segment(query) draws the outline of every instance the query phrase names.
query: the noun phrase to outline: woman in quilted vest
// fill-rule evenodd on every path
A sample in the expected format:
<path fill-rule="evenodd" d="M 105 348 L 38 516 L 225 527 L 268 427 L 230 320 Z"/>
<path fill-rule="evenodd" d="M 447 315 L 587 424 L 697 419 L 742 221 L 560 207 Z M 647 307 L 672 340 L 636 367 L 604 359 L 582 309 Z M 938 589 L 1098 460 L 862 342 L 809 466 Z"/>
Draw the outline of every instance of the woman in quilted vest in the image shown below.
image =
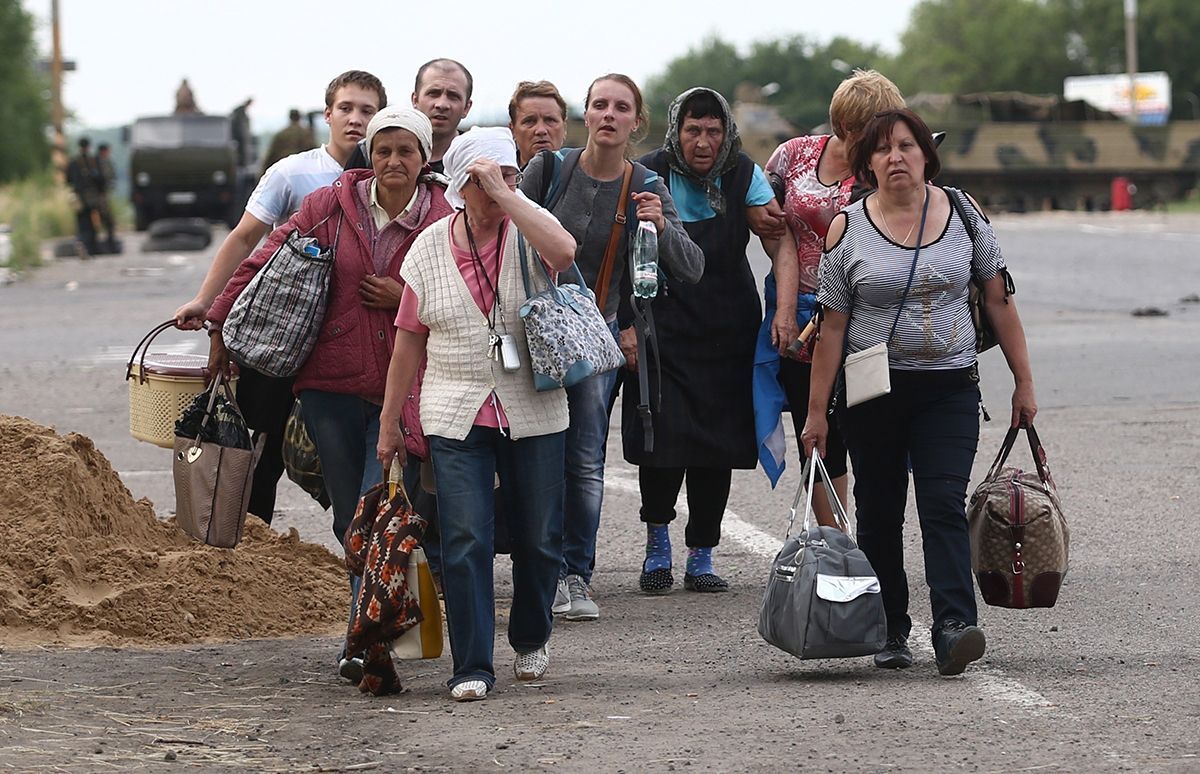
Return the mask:
<path fill-rule="evenodd" d="M 348 170 L 330 186 L 313 191 L 289 220 L 273 232 L 264 245 L 244 261 L 208 313 L 211 328 L 210 367 L 225 369 L 229 360 L 220 329 L 233 302 L 293 229 L 332 247 L 335 257 L 326 313 L 312 354 L 296 375 L 295 387 L 307 429 L 317 448 L 328 495 L 332 501 L 334 534 L 341 543 L 353 518 L 360 495 L 383 478 L 375 453 L 386 375 L 395 333 L 393 322 L 402 292 L 401 267 L 417 235 L 451 212 L 441 186 L 422 175 L 430 153 L 432 132 L 429 119 L 412 108 L 390 107 L 378 112 L 367 125 L 366 144 L 373 169 Z M 361 679 L 361 661 L 352 654 L 340 659 L 339 672 L 354 683 Z M 408 416 L 414 452 L 421 453 L 421 438 L 414 410 Z M 356 583 L 351 581 L 351 595 L 356 594 Z"/>
<path fill-rule="evenodd" d="M 1001 252 L 990 223 L 966 193 L 929 184 L 941 170 L 935 144 L 926 122 L 906 108 L 875 113 L 850 151 L 853 176 L 878 190 L 841 211 L 830 223 L 820 264 L 818 300 L 825 312 L 819 342 L 814 351 L 807 419 L 801 438 L 806 452 L 826 455 L 829 449 L 828 402 L 844 352 L 854 354 L 882 345 L 891 391 L 846 407 L 839 399 L 838 418 L 853 465 L 858 541 L 879 578 L 888 627 L 886 648 L 874 657 L 878 668 L 905 668 L 914 662 L 907 640 L 912 626 L 903 553 L 903 529 L 910 468 L 913 477 L 932 614 L 932 637 L 938 670 L 943 675 L 958 674 L 985 652 L 984 632 L 978 627 L 966 513 L 966 491 L 978 443 L 980 405 L 976 335 L 968 296 L 972 282 L 983 288 L 985 310 L 1014 379 L 1010 425 L 1032 424 L 1037 408 L 1026 341 Z M 855 392 L 854 374 L 847 369 L 845 395 Z"/>
<path fill-rule="evenodd" d="M 443 159 L 450 182 L 446 197 L 458 212 L 430 228 L 415 242 L 401 273 L 406 284 L 395 323 L 397 332 L 388 378 L 377 451 L 381 465 L 406 456 L 401 417 L 421 360 L 428 358 L 420 404 L 421 421 L 430 442 L 439 508 L 443 583 L 454 669 L 449 685 L 453 700 L 482 700 L 494 685 L 493 650 L 495 624 L 493 571 L 494 489 L 498 477 L 504 510 L 508 516 L 513 566 L 513 596 L 507 635 L 516 655 L 513 670 L 518 680 L 536 680 L 549 666 L 547 646 L 552 627 L 551 607 L 562 557 L 565 430 L 569 424 L 565 391 L 535 392 L 520 308 L 525 300 L 518 239 L 524 239 L 529 260 L 535 260 L 534 249 L 554 272 L 568 268 L 574 260 L 576 242 L 554 217 L 515 191 L 519 177 L 515 143 L 507 128 L 476 128 L 455 139 Z"/>

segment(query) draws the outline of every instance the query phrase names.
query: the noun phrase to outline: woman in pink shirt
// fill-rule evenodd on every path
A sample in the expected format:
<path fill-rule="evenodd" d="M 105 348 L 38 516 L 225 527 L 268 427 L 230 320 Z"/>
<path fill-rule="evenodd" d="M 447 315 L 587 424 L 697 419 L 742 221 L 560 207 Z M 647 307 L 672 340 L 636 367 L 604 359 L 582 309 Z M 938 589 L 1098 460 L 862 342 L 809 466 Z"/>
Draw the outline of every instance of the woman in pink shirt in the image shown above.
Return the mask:
<path fill-rule="evenodd" d="M 378 447 L 381 464 L 406 457 L 400 418 L 420 361 L 427 359 L 420 403 L 421 419 L 431 450 L 439 508 L 443 582 L 454 667 L 449 684 L 453 700 L 482 700 L 494 684 L 493 649 L 495 623 L 493 574 L 494 484 L 498 475 L 512 544 L 513 594 L 507 637 L 516 654 L 513 670 L 518 680 L 540 679 L 548 667 L 547 643 L 552 629 L 551 607 L 561 562 L 564 470 L 564 434 L 568 420 L 565 391 L 535 392 L 520 308 L 526 299 L 520 261 L 527 260 L 530 278 L 545 284 L 537 255 L 555 272 L 568 268 L 575 258 L 575 241 L 555 218 L 515 191 L 519 178 L 515 143 L 508 128 L 474 129 L 454 139 L 443 160 L 451 181 L 446 198 L 458 211 L 425 232 L 414 244 L 401 274 L 406 284 L 396 320 L 397 338 L 389 370 Z"/>

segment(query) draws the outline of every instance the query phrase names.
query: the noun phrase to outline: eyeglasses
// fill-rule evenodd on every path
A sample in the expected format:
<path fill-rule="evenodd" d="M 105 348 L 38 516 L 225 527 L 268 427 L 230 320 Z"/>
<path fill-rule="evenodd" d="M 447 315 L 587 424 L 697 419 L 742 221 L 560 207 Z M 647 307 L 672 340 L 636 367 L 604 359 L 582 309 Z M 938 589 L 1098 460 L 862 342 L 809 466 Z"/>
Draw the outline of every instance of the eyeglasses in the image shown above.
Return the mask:
<path fill-rule="evenodd" d="M 504 182 L 509 188 L 516 188 L 523 180 L 523 172 L 506 172 L 501 174 Z M 472 175 L 470 182 L 482 189 L 478 179 Z"/>

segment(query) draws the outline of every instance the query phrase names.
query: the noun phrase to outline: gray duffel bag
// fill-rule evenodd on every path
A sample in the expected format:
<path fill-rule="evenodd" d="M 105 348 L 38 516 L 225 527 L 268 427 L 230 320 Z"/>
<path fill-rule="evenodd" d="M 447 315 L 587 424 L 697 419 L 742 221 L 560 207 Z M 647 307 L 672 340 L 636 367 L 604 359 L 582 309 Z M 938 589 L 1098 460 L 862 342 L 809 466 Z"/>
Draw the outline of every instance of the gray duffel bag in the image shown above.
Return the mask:
<path fill-rule="evenodd" d="M 886 621 L 878 578 L 865 555 L 850 536 L 847 516 L 828 481 L 828 476 L 818 455 L 814 454 L 805 467 L 801 482 L 791 507 L 791 518 L 783 547 L 774 560 L 761 607 L 758 631 L 767 642 L 802 659 L 846 658 L 874 654 L 883 649 L 887 637 Z M 818 470 L 841 528 L 818 526 L 812 511 L 812 496 Z M 802 496 L 806 500 L 802 530 L 796 537 L 790 536 Z"/>

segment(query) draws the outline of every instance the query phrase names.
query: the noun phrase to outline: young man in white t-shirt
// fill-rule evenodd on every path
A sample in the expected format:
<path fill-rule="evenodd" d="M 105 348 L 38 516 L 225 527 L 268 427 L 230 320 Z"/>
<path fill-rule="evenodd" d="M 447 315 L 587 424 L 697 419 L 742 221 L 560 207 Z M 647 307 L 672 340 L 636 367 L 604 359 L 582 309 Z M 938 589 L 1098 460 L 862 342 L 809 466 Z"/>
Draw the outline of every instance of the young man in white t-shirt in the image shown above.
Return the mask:
<path fill-rule="evenodd" d="M 386 93 L 379 79 L 367 72 L 352 70 L 340 75 L 329 84 L 325 96 L 325 119 L 330 128 L 330 139 L 326 145 L 286 157 L 267 169 L 250 197 L 241 219 L 218 250 L 199 290 L 193 299 L 175 311 L 175 321 L 180 328 L 198 330 L 214 299 L 219 295 L 238 266 L 270 231 L 298 210 L 304 197 L 318 188 L 331 185 L 343 171 L 343 166 L 363 137 L 371 117 L 387 104 Z"/>
<path fill-rule="evenodd" d="M 332 184 L 343 171 L 343 165 L 365 133 L 371 117 L 387 104 L 386 93 L 379 79 L 367 72 L 354 70 L 341 74 L 330 83 L 325 93 L 325 118 L 331 129 L 328 144 L 286 157 L 267 169 L 249 199 L 243 216 L 219 248 L 196 296 L 177 310 L 174 316 L 179 329 L 200 329 L 210 307 L 239 266 L 273 228 L 285 222 L 299 208 L 304 198 L 315 190 Z M 240 369 L 238 388 L 239 406 L 250 428 L 267 436 L 253 479 L 248 511 L 269 524 L 272 519 L 278 482 L 283 473 L 282 446 L 284 430 L 293 405 L 292 378 L 272 378 L 244 367 Z"/>

